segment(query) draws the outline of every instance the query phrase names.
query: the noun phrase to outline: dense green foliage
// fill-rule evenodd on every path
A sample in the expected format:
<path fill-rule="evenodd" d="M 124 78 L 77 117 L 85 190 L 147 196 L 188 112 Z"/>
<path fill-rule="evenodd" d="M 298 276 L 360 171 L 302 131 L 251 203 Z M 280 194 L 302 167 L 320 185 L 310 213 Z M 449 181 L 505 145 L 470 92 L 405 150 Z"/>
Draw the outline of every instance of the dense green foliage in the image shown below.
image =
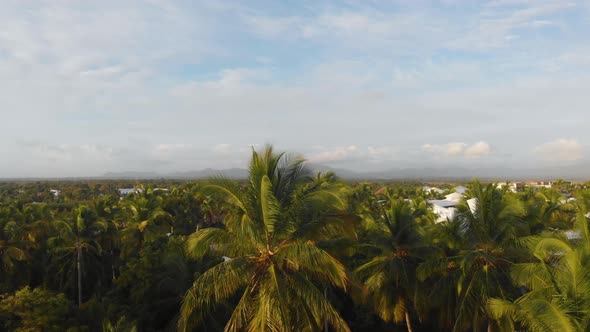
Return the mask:
<path fill-rule="evenodd" d="M 581 331 L 590 329 L 590 232 L 588 225 L 590 190 L 584 185 L 560 181 L 552 187 L 515 192 L 473 180 L 453 219 L 438 223 L 428 201 L 437 195 L 423 191 L 420 183 L 345 183 L 331 173 L 311 174 L 300 158 L 278 153 L 269 148 L 252 154 L 249 178 L 239 182 L 219 178 L 198 182 L 164 181 L 53 181 L 0 183 L 0 331 L 162 331 L 166 330 L 235 331 L 364 331 L 368 330 L 455 331 L 556 331 Z M 136 187 L 138 191 L 122 198 L 116 188 Z M 49 190 L 60 189 L 58 197 Z"/>

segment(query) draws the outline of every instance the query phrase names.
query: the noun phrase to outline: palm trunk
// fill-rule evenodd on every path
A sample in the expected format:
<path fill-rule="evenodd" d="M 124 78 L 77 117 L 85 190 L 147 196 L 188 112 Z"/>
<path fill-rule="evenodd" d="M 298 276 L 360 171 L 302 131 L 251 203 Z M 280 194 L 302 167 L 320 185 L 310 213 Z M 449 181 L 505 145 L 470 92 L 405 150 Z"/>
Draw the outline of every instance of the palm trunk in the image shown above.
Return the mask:
<path fill-rule="evenodd" d="M 81 258 L 82 252 L 80 242 L 79 244 L 79 240 L 76 247 L 77 251 L 77 273 L 78 293 L 78 301 L 79 307 L 81 306 L 82 302 L 82 279 L 81 262 Z"/>
<path fill-rule="evenodd" d="M 328 320 L 326 318 L 324 321 L 324 332 L 328 332 L 328 328 L 329 328 L 328 324 Z M 327 287 L 324 287 L 324 297 L 326 300 L 327 302 Z"/>
<path fill-rule="evenodd" d="M 112 278 L 113 284 L 116 279 L 115 266 L 115 256 L 114 251 L 112 248 L 110 253 L 111 255 L 111 268 Z"/>
<path fill-rule="evenodd" d="M 413 332 L 412 325 L 411 326 L 411 321 L 409 313 L 410 312 L 406 310 L 405 314 L 405 318 L 407 329 L 408 332 Z"/>
<path fill-rule="evenodd" d="M 492 332 L 492 324 L 491 320 L 488 320 L 487 332 Z"/>
<path fill-rule="evenodd" d="M 140 233 L 140 237 L 139 237 L 137 245 L 137 249 L 138 253 L 141 251 L 143 244 L 143 233 Z"/>

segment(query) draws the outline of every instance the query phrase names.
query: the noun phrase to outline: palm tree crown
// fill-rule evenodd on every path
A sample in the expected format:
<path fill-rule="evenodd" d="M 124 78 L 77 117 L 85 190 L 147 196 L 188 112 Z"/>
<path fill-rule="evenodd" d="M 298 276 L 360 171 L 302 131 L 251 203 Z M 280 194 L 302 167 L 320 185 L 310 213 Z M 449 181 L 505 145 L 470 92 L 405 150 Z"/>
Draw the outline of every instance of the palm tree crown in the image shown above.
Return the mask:
<path fill-rule="evenodd" d="M 206 189 L 212 194 L 222 197 L 230 208 L 223 221 L 223 228 L 209 228 L 198 231 L 189 237 L 186 248 L 189 255 L 197 259 L 208 252 L 226 256 L 225 260 L 198 277 L 184 298 L 178 329 L 184 330 L 199 323 L 203 317 L 214 305 L 239 293 L 239 299 L 231 317 L 225 327 L 225 331 L 265 331 L 317 331 L 325 322 L 338 331 L 347 331 L 348 327 L 331 304 L 327 301 L 319 287 L 329 285 L 343 289 L 346 287 L 347 279 L 344 267 L 321 246 L 323 240 L 341 236 L 344 227 L 339 215 L 344 208 L 340 195 L 340 187 L 331 176 L 313 178 L 301 159 L 293 158 L 281 153 L 275 153 L 270 146 L 259 152 L 253 151 L 249 169 L 249 178 L 245 187 L 241 188 L 233 182 L 223 179 L 215 179 Z"/>

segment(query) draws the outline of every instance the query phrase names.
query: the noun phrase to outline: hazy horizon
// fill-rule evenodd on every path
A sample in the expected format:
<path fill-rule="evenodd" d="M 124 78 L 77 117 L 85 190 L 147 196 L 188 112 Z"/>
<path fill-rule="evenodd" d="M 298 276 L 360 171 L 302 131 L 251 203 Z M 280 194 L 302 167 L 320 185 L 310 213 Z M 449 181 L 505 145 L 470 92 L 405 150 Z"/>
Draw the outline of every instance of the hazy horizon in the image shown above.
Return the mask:
<path fill-rule="evenodd" d="M 333 167 L 326 164 L 317 164 L 305 162 L 312 172 L 325 172 L 330 171 L 335 173 L 337 177 L 348 180 L 395 180 L 443 181 L 447 180 L 456 181 L 469 181 L 473 179 L 478 179 L 492 181 L 529 181 L 552 180 L 586 181 L 590 180 L 590 175 L 588 171 L 590 164 L 575 164 L 556 167 L 516 168 L 502 167 L 474 168 L 457 165 L 414 167 L 393 167 L 385 169 L 370 170 L 341 167 Z M 48 180 L 73 179 L 97 179 L 114 180 L 157 179 L 198 180 L 221 176 L 233 179 L 246 179 L 248 175 L 248 168 L 244 167 L 221 168 L 208 168 L 165 172 L 126 170 L 115 170 L 99 174 L 59 176 L 46 176 L 0 177 L 0 181 L 23 180 Z"/>
<path fill-rule="evenodd" d="M 277 150 L 303 154 L 310 162 L 344 169 L 374 172 L 397 168 L 551 168 L 590 164 L 590 132 L 588 128 L 590 72 L 590 2 L 554 0 L 501 0 L 482 2 L 462 0 L 377 2 L 373 1 L 280 2 L 266 1 L 154 1 L 4 2 L 0 17 L 0 111 L 4 120 L 0 133 L 0 148 L 3 153 L 0 178 L 100 176 L 108 172 L 128 171 L 165 173 L 245 167 L 252 147 L 259 148 L 271 142 Z"/>

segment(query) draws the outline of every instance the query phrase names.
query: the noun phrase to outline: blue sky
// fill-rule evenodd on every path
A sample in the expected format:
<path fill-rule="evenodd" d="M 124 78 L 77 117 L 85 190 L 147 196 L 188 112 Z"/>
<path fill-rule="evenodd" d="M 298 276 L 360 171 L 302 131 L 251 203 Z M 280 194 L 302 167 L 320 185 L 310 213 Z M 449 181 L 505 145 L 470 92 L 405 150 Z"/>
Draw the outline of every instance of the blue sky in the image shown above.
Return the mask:
<path fill-rule="evenodd" d="M 590 152 L 589 108 L 590 96 L 590 1 L 545 0 L 337 1 L 19 1 L 3 0 L 0 15 L 0 149 L 3 153 L 0 177 L 41 176 L 87 176 L 126 170 L 164 172 L 245 166 L 251 147 L 272 143 L 279 149 L 301 153 L 312 162 L 359 170 L 459 165 L 468 167 L 495 166 L 525 167 L 589 162 Z"/>

